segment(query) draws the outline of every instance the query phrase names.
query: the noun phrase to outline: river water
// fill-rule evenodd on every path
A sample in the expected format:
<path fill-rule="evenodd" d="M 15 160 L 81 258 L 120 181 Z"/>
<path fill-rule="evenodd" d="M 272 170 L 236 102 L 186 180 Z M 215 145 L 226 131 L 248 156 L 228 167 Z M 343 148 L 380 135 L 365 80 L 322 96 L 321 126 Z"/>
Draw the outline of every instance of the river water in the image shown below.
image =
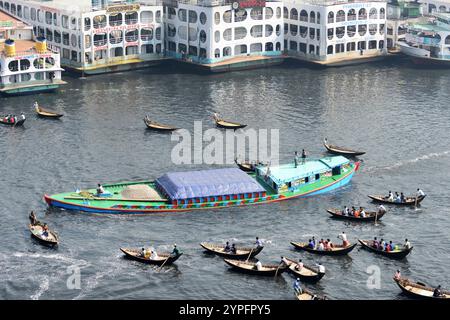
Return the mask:
<path fill-rule="evenodd" d="M 0 98 L 0 114 L 26 112 L 28 118 L 23 128 L 0 127 L 0 149 L 2 168 L 0 191 L 3 244 L 0 248 L 0 299 L 294 299 L 291 275 L 284 274 L 276 279 L 245 275 L 231 271 L 221 258 L 204 254 L 199 244 L 203 241 L 251 244 L 257 235 L 265 241 L 265 248 L 257 257 L 264 263 L 278 263 L 281 255 L 303 259 L 306 264 L 322 263 L 328 269 L 325 277 L 317 285 L 307 285 L 311 290 L 334 299 L 405 299 L 391 277 L 398 268 L 404 276 L 433 285 L 441 284 L 448 288 L 450 284 L 447 268 L 450 258 L 448 249 L 450 221 L 449 201 L 450 124 L 450 74 L 448 70 L 415 69 L 406 60 L 339 68 L 316 69 L 299 65 L 214 75 L 202 75 L 156 69 L 89 77 L 85 79 L 66 77 L 68 84 L 55 94 Z M 156 120 L 192 130 L 195 120 L 203 120 L 204 129 L 213 128 L 212 111 L 247 124 L 249 128 L 280 129 L 280 162 L 292 161 L 293 151 L 305 148 L 312 157 L 324 156 L 323 136 L 332 143 L 366 150 L 361 168 L 348 186 L 328 194 L 261 206 L 149 216 L 103 216 L 46 208 L 42 195 L 95 186 L 99 182 L 103 183 L 156 178 L 168 171 L 212 166 L 173 165 L 170 153 L 175 144 L 168 135 L 147 131 L 142 119 L 146 113 Z M 376 236 L 402 244 L 406 236 L 415 248 L 405 260 L 397 261 L 378 256 L 358 248 L 345 257 L 322 257 L 295 251 L 289 241 L 306 241 L 310 236 L 335 239 L 344 230 L 351 240 Z M 366 195 L 390 190 L 411 193 L 419 186 L 429 195 L 419 208 L 392 207 L 378 225 L 365 225 L 333 220 L 326 212 L 325 208 L 355 205 L 376 208 Z M 160 250 L 169 250 L 175 242 L 185 254 L 172 266 L 158 268 L 124 259 L 118 247 L 153 246 Z M 61 243 L 57 249 L 46 248 L 32 240 L 27 229 L 28 213 L 32 209 L 60 235 Z M 31 106 L 36 99 L 44 107 L 61 110 L 66 115 L 60 120 L 37 119 Z M 71 276 L 74 270 L 80 270 L 79 290 Z M 379 270 L 379 281 L 373 286 L 366 285 L 371 274 L 376 278 Z"/>

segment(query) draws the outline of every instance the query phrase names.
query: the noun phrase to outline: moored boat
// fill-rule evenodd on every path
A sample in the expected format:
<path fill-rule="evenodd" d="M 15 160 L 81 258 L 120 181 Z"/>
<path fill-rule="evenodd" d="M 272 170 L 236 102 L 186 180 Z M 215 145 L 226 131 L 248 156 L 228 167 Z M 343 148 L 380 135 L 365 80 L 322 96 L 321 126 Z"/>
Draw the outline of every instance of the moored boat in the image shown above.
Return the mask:
<path fill-rule="evenodd" d="M 301 197 L 316 195 L 334 190 L 348 183 L 359 166 L 358 162 L 354 163 L 341 156 L 308 161 L 296 167 L 292 164 L 269 167 L 265 165 L 257 167 L 254 175 L 250 175 L 237 168 L 228 168 L 181 172 L 170 172 L 153 181 L 142 181 L 108 184 L 103 184 L 106 194 L 98 196 L 96 188 L 84 190 L 80 192 L 69 192 L 52 195 L 43 195 L 48 205 L 61 208 L 95 213 L 140 214 L 215 209 L 231 207 L 265 204 Z"/>
<path fill-rule="evenodd" d="M 450 292 L 446 291 L 442 291 L 442 295 L 438 297 L 434 297 L 434 288 L 426 286 L 425 284 L 419 282 L 415 282 L 410 280 L 406 278 L 401 278 L 399 279 L 394 279 L 394 280 L 400 288 L 402 292 L 409 296 L 414 298 L 429 299 L 438 299 L 436 300 L 445 299 L 450 299 Z"/>
<path fill-rule="evenodd" d="M 303 264 L 303 266 L 299 271 L 296 267 L 297 265 L 297 261 L 293 260 L 294 259 L 284 258 L 289 262 L 288 265 L 288 272 L 292 274 L 294 277 L 299 278 L 304 282 L 308 282 L 313 283 L 317 282 L 321 279 L 322 279 L 325 274 L 326 273 L 319 273 L 318 268 L 314 268 Z"/>
<path fill-rule="evenodd" d="M 46 109 L 43 108 L 37 105 L 36 104 L 35 109 L 36 113 L 41 117 L 57 119 L 63 116 L 63 114 L 57 113 L 57 112 Z"/>
<path fill-rule="evenodd" d="M 172 131 L 180 129 L 180 128 L 167 125 L 159 123 L 150 119 L 148 116 L 145 116 L 144 121 L 148 129 L 152 129 L 158 131 Z"/>
<path fill-rule="evenodd" d="M 238 129 L 246 127 L 248 125 L 235 122 L 228 121 L 221 118 L 219 116 L 216 112 L 213 117 L 215 122 L 218 127 L 228 129 Z"/>
<path fill-rule="evenodd" d="M 378 249 L 373 246 L 373 240 L 363 240 L 359 239 L 357 240 L 361 243 L 362 247 L 370 251 L 390 258 L 397 259 L 402 259 L 404 258 L 412 251 L 413 247 L 411 247 L 408 249 L 395 249 L 391 251 L 386 251 Z"/>
<path fill-rule="evenodd" d="M 312 253 L 322 255 L 328 255 L 332 256 L 345 255 L 352 251 L 358 243 L 350 244 L 344 248 L 342 245 L 333 245 L 333 248 L 327 250 L 323 250 L 313 249 L 308 246 L 308 243 L 296 242 L 291 242 L 291 243 L 295 248 L 306 251 Z"/>
<path fill-rule="evenodd" d="M 327 212 L 332 215 L 333 218 L 348 220 L 355 221 L 367 222 L 371 222 L 377 220 L 377 221 L 381 219 L 385 214 L 386 212 L 382 211 L 380 212 L 366 212 L 366 216 L 365 217 L 361 217 L 361 216 L 357 217 L 350 215 L 346 215 L 342 214 L 342 210 L 336 209 L 327 209 Z"/>
<path fill-rule="evenodd" d="M 154 259 L 150 257 L 146 257 L 142 256 L 140 251 L 139 249 L 121 248 L 119 249 L 124 253 L 126 257 L 135 260 L 145 263 L 159 265 L 169 265 L 175 262 L 183 253 L 179 253 L 178 255 L 173 255 L 169 253 L 157 253 L 158 257 Z"/>
<path fill-rule="evenodd" d="M 357 156 L 362 155 L 366 153 L 365 151 L 358 151 L 342 147 L 339 147 L 334 145 L 328 144 L 327 138 L 325 138 L 323 143 L 325 147 L 330 153 L 342 155 L 347 156 Z"/>
<path fill-rule="evenodd" d="M 47 245 L 53 246 L 57 245 L 59 241 L 58 237 L 56 233 L 50 230 L 47 231 L 48 235 L 44 235 L 44 231 L 43 226 L 39 224 L 33 225 L 34 224 L 29 224 L 29 229 L 33 238 L 37 239 L 40 242 Z"/>
<path fill-rule="evenodd" d="M 264 247 L 260 246 L 251 248 L 249 247 L 236 247 L 236 253 L 227 252 L 223 249 L 225 249 L 225 245 L 220 245 L 203 242 L 199 245 L 207 251 L 207 252 L 215 254 L 222 257 L 226 257 L 234 259 L 248 259 L 253 257 L 260 253 Z"/>
<path fill-rule="evenodd" d="M 227 259 L 223 260 L 234 269 L 241 272 L 251 274 L 266 276 L 276 276 L 281 274 L 289 268 L 285 264 L 273 265 L 266 265 L 262 264 L 262 266 L 260 270 L 257 269 L 255 262 L 245 261 L 241 260 Z"/>
<path fill-rule="evenodd" d="M 400 202 L 388 200 L 388 198 L 382 195 L 368 195 L 368 197 L 372 199 L 375 202 L 381 203 L 388 204 L 403 206 L 414 206 L 419 204 L 423 201 L 426 196 L 427 195 L 416 197 L 406 197 L 404 202 Z"/>

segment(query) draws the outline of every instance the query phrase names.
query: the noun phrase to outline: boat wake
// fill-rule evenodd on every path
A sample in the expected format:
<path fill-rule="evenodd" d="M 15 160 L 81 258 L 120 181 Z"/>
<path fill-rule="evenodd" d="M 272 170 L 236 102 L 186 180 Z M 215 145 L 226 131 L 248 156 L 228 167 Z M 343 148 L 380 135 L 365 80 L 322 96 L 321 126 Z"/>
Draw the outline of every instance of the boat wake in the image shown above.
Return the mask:
<path fill-rule="evenodd" d="M 422 161 L 431 159 L 435 158 L 439 158 L 450 154 L 450 150 L 438 153 L 431 153 L 411 159 L 402 161 L 400 161 L 392 165 L 383 167 L 373 166 L 375 167 L 368 167 L 363 170 L 367 172 L 372 172 L 397 169 L 403 166 L 416 163 Z"/>
<path fill-rule="evenodd" d="M 30 299 L 33 300 L 38 300 L 42 294 L 46 292 L 49 288 L 49 284 L 50 284 L 49 278 L 44 276 L 40 282 L 39 287 L 39 288 L 36 293 L 31 296 Z"/>

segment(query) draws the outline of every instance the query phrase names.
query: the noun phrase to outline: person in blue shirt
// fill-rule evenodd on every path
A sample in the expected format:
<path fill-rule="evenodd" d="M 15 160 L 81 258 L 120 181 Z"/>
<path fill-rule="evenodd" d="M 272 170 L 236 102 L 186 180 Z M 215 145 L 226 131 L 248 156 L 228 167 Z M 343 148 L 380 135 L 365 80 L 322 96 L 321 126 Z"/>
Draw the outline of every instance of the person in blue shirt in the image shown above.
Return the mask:
<path fill-rule="evenodd" d="M 297 295 L 302 294 L 303 292 L 302 287 L 301 289 L 301 285 L 300 278 L 297 278 L 293 285 L 294 290 Z"/>
<path fill-rule="evenodd" d="M 312 249 L 316 248 L 315 247 L 314 242 L 311 240 L 313 239 L 309 239 L 308 243 L 308 247 Z"/>

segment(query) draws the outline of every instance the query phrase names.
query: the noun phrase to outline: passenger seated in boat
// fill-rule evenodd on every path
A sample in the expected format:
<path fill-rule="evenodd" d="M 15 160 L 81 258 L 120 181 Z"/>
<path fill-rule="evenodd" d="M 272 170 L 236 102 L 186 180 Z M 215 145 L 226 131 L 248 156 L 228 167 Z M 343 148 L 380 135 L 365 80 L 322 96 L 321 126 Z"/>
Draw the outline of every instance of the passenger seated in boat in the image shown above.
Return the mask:
<path fill-rule="evenodd" d="M 395 281 L 396 280 L 400 280 L 401 278 L 401 274 L 400 270 L 397 270 L 394 276 Z"/>
<path fill-rule="evenodd" d="M 304 265 L 301 258 L 300 260 L 299 258 L 299 260 L 295 267 L 295 270 L 300 271 L 301 271 Z"/>
<path fill-rule="evenodd" d="M 332 250 L 333 248 L 333 244 L 331 240 L 329 239 L 327 239 L 328 247 L 329 249 L 327 250 Z"/>
<path fill-rule="evenodd" d="M 360 207 L 360 216 L 363 218 L 367 217 L 366 216 L 365 209 L 364 211 L 363 207 Z"/>
<path fill-rule="evenodd" d="M 297 278 L 293 285 L 294 290 L 297 295 L 299 295 L 303 293 L 303 291 L 301 287 L 301 285 L 300 278 Z"/>
<path fill-rule="evenodd" d="M 316 246 L 316 241 L 314 235 L 312 238 L 312 241 L 315 249 Z"/>
<path fill-rule="evenodd" d="M 374 237 L 374 239 L 372 243 L 372 247 L 376 248 L 374 249 L 379 249 L 380 243 L 377 239 L 377 237 Z"/>
<path fill-rule="evenodd" d="M 147 256 L 146 255 L 146 251 L 145 247 L 142 247 L 140 252 L 140 256 L 143 257 Z"/>
<path fill-rule="evenodd" d="M 105 193 L 105 191 L 103 187 L 99 182 L 98 184 L 97 191 L 97 195 L 101 195 Z"/>
<path fill-rule="evenodd" d="M 405 241 L 404 246 L 403 244 L 404 249 L 409 250 L 411 247 L 411 245 L 409 241 L 407 240 L 409 239 L 405 239 Z"/>
<path fill-rule="evenodd" d="M 386 245 L 386 243 L 382 237 L 380 240 L 380 244 L 379 248 L 380 250 L 384 250 L 384 249 Z"/>
<path fill-rule="evenodd" d="M 317 250 L 322 251 L 326 250 L 325 249 L 323 241 L 321 240 L 319 243 Z"/>
<path fill-rule="evenodd" d="M 41 235 L 46 238 L 49 236 L 48 229 L 48 227 L 46 223 L 45 223 L 43 227 L 42 228 L 42 233 Z"/>
<path fill-rule="evenodd" d="M 154 260 L 158 259 L 159 256 L 158 255 L 156 251 L 154 250 L 151 251 L 150 259 Z"/>
<path fill-rule="evenodd" d="M 235 254 L 237 253 L 237 250 L 234 243 L 233 243 L 230 250 L 230 253 Z"/>
<path fill-rule="evenodd" d="M 356 211 L 356 209 L 353 205 L 352 208 L 350 212 L 350 216 L 354 216 Z"/>
<path fill-rule="evenodd" d="M 149 259 L 151 256 L 151 251 L 147 249 L 145 249 L 144 252 L 144 257 L 145 259 Z"/>
<path fill-rule="evenodd" d="M 401 201 L 401 197 L 396 191 L 395 198 L 395 202 L 399 203 L 403 202 Z"/>
<path fill-rule="evenodd" d="M 259 261 L 257 261 L 255 265 L 255 269 L 259 271 L 262 269 L 262 263 Z"/>
<path fill-rule="evenodd" d="M 347 215 L 348 217 L 349 213 L 349 210 L 347 206 L 346 207 L 345 205 L 344 210 L 342 210 L 342 215 Z"/>
<path fill-rule="evenodd" d="M 403 192 L 401 192 L 400 197 L 400 202 L 402 203 L 406 202 L 406 199 Z"/>
<path fill-rule="evenodd" d="M 228 241 L 227 240 L 226 245 L 224 249 L 224 252 L 230 252 L 231 250 L 231 248 Z"/>
<path fill-rule="evenodd" d="M 354 213 L 354 217 L 359 218 L 360 216 L 360 211 L 359 210 L 355 210 Z"/>
<path fill-rule="evenodd" d="M 394 200 L 394 196 L 392 192 L 390 190 L 389 193 L 387 197 L 387 200 L 393 202 Z"/>
<path fill-rule="evenodd" d="M 433 297 L 441 297 L 443 295 L 441 291 L 441 285 L 438 285 L 435 289 L 433 293 Z"/>
<path fill-rule="evenodd" d="M 314 249 L 315 247 L 314 243 L 311 238 L 310 240 L 309 238 L 308 242 L 308 246 L 310 249 Z"/>

